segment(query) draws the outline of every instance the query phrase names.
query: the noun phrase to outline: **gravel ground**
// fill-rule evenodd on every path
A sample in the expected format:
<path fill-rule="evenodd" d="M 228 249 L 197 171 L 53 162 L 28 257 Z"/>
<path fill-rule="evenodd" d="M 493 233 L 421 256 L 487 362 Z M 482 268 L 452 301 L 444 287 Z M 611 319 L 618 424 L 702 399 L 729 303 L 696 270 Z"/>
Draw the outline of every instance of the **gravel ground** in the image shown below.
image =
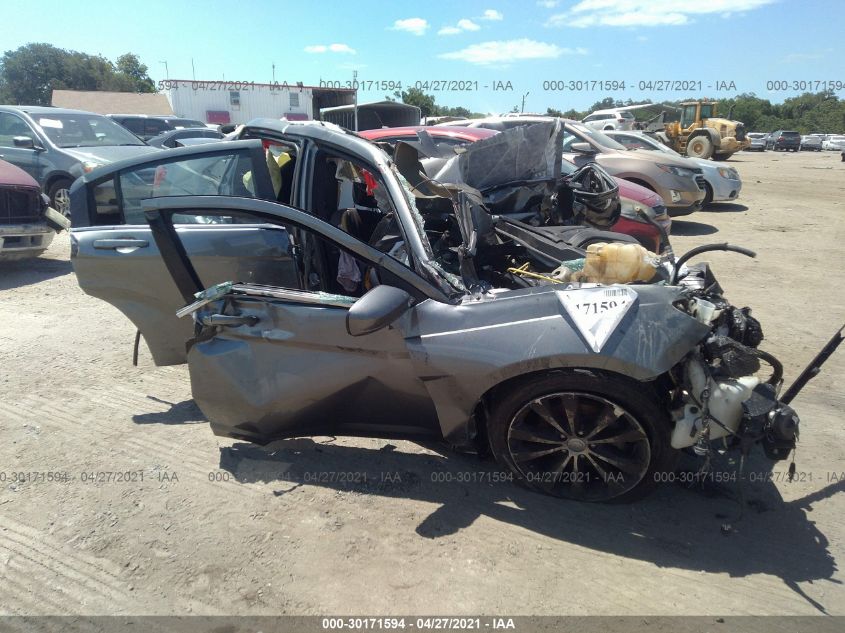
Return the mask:
<path fill-rule="evenodd" d="M 786 464 L 775 463 L 770 480 L 747 485 L 748 507 L 732 533 L 724 536 L 719 527 L 738 513 L 734 487 L 713 485 L 701 490 L 670 483 L 634 505 L 586 505 L 549 499 L 509 484 L 493 484 L 491 464 L 406 442 L 322 437 L 283 441 L 263 449 L 214 437 L 192 401 L 186 367 L 155 368 L 143 348 L 138 368 L 131 365 L 134 327 L 113 308 L 80 292 L 69 262 L 69 241 L 65 234 L 39 260 L 0 263 L 0 546 L 0 613 L 9 614 L 574 614 L 845 614 L 845 576 L 839 566 L 845 554 L 845 501 L 843 429 L 845 350 L 840 351 L 795 402 L 803 422 L 795 482 L 785 481 Z M 675 222 L 673 242 L 678 253 L 707 242 L 728 241 L 758 250 L 756 261 L 729 254 L 707 255 L 731 300 L 753 307 L 767 334 L 763 347 L 782 359 L 790 380 L 844 321 L 845 301 L 837 285 L 844 268 L 845 167 L 834 153 L 790 154 L 741 154 L 728 163 L 739 169 L 745 184 L 739 203 L 719 205 Z M 122 481 L 91 482 L 89 473 L 132 473 Z M 14 473 L 69 473 L 68 482 L 34 474 L 16 482 Z M 760 474 L 773 467 L 759 460 L 749 469 Z"/>

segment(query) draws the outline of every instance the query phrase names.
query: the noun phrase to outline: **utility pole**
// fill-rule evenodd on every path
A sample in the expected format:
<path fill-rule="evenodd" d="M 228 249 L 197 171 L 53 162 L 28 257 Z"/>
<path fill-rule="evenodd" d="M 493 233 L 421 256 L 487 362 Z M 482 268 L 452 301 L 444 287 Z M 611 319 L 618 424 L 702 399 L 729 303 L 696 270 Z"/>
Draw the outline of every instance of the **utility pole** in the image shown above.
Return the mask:
<path fill-rule="evenodd" d="M 195 82 L 196 80 L 196 76 L 194 63 L 194 59 L 192 58 L 191 57 L 192 69 L 192 78 Z"/>
<path fill-rule="evenodd" d="M 357 76 L 357 70 L 354 70 L 353 73 L 353 84 L 352 84 L 354 92 L 354 131 L 358 132 L 358 99 Z"/>
<path fill-rule="evenodd" d="M 168 64 L 166 60 L 164 61 L 160 61 L 159 63 L 165 64 L 166 80 L 169 80 L 169 75 Z"/>
<path fill-rule="evenodd" d="M 522 96 L 522 102 L 521 113 L 524 113 L 525 106 L 525 102 L 526 98 L 530 93 L 530 92 L 531 91 L 527 92 Z"/>
<path fill-rule="evenodd" d="M 275 63 L 273 63 L 272 66 L 272 85 L 275 85 Z"/>

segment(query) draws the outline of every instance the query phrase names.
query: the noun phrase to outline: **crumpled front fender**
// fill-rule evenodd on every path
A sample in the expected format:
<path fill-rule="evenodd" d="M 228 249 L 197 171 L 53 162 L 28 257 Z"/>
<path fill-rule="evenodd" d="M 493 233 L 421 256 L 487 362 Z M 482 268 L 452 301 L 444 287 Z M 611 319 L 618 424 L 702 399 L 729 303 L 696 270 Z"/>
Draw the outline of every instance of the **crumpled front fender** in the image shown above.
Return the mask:
<path fill-rule="evenodd" d="M 673 287 L 645 285 L 633 286 L 638 294 L 638 301 L 628 312 L 599 352 L 594 352 L 582 336 L 551 286 L 499 293 L 494 298 L 468 299 L 456 306 L 430 301 L 417 306 L 402 327 L 416 370 L 434 402 L 444 436 L 454 444 L 462 445 L 471 442 L 467 423 L 481 397 L 497 384 L 525 374 L 563 368 L 589 368 L 620 374 L 639 381 L 653 380 L 673 367 L 709 332 L 709 328 L 673 306 L 681 291 Z"/>

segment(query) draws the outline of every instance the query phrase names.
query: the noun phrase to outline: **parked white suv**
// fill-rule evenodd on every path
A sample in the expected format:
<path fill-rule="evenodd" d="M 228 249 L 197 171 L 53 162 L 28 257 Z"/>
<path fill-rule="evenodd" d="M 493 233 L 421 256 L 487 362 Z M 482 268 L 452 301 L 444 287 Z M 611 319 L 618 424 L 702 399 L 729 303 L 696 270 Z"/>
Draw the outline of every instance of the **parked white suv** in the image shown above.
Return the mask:
<path fill-rule="evenodd" d="M 611 130 L 632 130 L 634 125 L 635 119 L 634 115 L 628 111 L 606 110 L 599 110 L 592 113 L 583 119 L 582 123 L 594 129 L 602 131 Z"/>

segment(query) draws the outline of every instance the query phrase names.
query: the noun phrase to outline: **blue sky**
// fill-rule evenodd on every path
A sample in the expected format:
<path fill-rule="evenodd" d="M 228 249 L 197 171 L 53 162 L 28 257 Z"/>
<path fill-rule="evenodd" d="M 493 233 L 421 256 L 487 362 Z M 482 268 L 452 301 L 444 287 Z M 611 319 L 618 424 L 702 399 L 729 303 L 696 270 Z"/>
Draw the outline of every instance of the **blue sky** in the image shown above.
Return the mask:
<path fill-rule="evenodd" d="M 6 51 L 36 40 L 113 59 L 129 50 L 139 55 L 154 79 L 165 79 L 165 60 L 171 78 L 192 79 L 192 58 L 198 79 L 269 82 L 275 65 L 275 80 L 317 85 L 320 80 L 349 81 L 355 69 L 362 80 L 401 81 L 404 87 L 428 80 L 460 80 L 473 82 L 469 92 L 433 91 L 438 103 L 487 112 L 507 111 L 526 97 L 525 110 L 584 108 L 603 97 L 669 99 L 691 96 L 725 97 L 748 91 L 777 102 L 802 91 L 793 89 L 792 81 L 845 81 L 843 34 L 845 3 L 841 0 L 549 0 L 400 3 L 372 0 L 316 3 L 260 0 L 184 2 L 176 0 L 146 0 L 128 5 L 111 0 L 18 2 L 6 0 L 0 49 Z M 674 92 L 640 90 L 639 81 L 678 80 L 701 82 L 701 90 Z M 625 81 L 625 90 L 607 91 L 593 84 L 560 91 L 544 90 L 544 81 Z M 360 101 L 380 99 L 384 90 L 361 93 Z M 786 81 L 785 90 L 767 90 L 768 81 Z M 493 90 L 510 82 L 511 90 Z"/>

